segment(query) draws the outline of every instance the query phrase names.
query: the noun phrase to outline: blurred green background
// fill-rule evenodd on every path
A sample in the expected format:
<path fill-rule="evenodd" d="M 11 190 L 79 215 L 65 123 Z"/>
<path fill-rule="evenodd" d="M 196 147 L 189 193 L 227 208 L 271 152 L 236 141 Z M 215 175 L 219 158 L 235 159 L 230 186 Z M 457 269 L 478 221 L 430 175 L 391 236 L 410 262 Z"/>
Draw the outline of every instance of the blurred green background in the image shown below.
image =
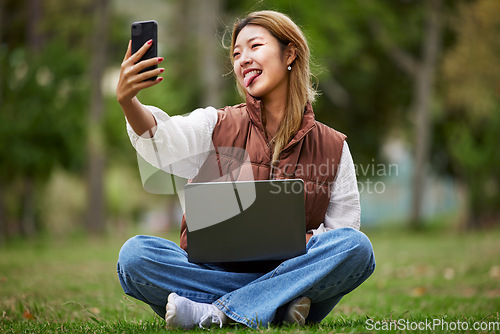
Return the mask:
<path fill-rule="evenodd" d="M 307 35 L 313 55 L 314 82 L 322 93 L 315 107 L 317 119 L 346 134 L 356 166 L 362 203 L 362 223 L 364 227 L 383 228 L 391 224 L 421 230 L 438 223 L 460 230 L 491 228 L 500 223 L 500 156 L 497 151 L 500 141 L 500 16 L 500 2 L 496 0 L 365 1 L 361 0 L 312 1 L 154 0 L 135 1 L 129 0 L 1 0 L 0 5 L 0 243 L 8 243 L 10 239 L 56 236 L 117 234 L 130 236 L 133 231 L 154 232 L 178 228 L 181 214 L 176 195 L 149 195 L 142 187 L 135 153 L 126 134 L 124 117 L 114 95 L 120 64 L 126 51 L 132 21 L 155 19 L 159 24 L 159 52 L 165 59 L 165 82 L 139 94 L 142 103 L 156 105 L 171 114 L 185 114 L 199 107 L 232 105 L 242 101 L 236 92 L 227 50 L 232 23 L 252 10 L 275 9 L 290 15 Z"/>
<path fill-rule="evenodd" d="M 161 332 L 164 326 L 145 305 L 124 297 L 114 270 L 119 249 L 125 240 L 137 233 L 159 235 L 178 242 L 178 231 L 182 212 L 176 195 L 153 195 L 143 189 L 135 153 L 126 133 L 124 116 L 115 98 L 115 87 L 134 21 L 155 19 L 159 25 L 159 55 L 165 57 L 164 82 L 139 94 L 141 102 L 157 106 L 171 114 L 185 114 L 199 107 L 232 105 L 242 101 L 236 91 L 227 49 L 234 20 L 253 10 L 274 9 L 289 14 L 307 35 L 313 58 L 314 81 L 321 94 L 314 106 L 317 119 L 346 134 L 357 172 L 362 208 L 362 229 L 371 237 L 377 259 L 377 271 L 363 286 L 347 296 L 326 322 L 324 330 L 363 331 L 366 317 L 389 320 L 400 318 L 427 320 L 435 316 L 457 319 L 498 320 L 499 296 L 500 155 L 497 151 L 500 141 L 500 1 L 496 0 L 276 0 L 272 1 L 224 0 L 0 0 L 0 332 L 45 332 L 49 326 L 53 332 L 143 332 L 143 324 Z M 82 328 L 57 323 L 82 320 Z"/>

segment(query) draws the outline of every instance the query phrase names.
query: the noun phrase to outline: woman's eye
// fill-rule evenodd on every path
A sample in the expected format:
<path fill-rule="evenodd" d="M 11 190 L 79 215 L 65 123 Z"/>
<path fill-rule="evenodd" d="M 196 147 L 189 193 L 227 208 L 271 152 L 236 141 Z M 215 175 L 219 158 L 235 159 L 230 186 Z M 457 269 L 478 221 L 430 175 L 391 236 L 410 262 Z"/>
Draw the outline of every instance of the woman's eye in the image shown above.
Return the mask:
<path fill-rule="evenodd" d="M 263 44 L 257 43 L 255 44 L 254 45 L 253 43 L 252 48 L 255 48 L 260 46 Z"/>
<path fill-rule="evenodd" d="M 233 58 L 237 58 L 240 54 L 241 53 L 237 52 L 233 54 Z"/>

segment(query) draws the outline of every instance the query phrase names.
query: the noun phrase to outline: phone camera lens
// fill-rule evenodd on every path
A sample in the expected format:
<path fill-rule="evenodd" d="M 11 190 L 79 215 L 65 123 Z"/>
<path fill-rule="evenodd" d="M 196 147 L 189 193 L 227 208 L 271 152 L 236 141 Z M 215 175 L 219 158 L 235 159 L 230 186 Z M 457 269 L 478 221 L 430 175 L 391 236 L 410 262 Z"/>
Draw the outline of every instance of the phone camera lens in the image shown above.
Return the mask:
<path fill-rule="evenodd" d="M 139 23 L 136 23 L 132 24 L 132 35 L 135 36 L 139 36 L 141 33 L 141 24 Z"/>

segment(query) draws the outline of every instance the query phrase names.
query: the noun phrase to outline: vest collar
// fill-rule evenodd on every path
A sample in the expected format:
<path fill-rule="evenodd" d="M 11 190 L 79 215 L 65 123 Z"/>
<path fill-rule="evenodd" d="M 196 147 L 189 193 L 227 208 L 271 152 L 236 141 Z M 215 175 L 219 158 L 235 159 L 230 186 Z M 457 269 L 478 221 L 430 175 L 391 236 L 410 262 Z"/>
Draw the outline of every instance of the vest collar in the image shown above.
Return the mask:
<path fill-rule="evenodd" d="M 265 133 L 265 129 L 262 123 L 261 111 L 262 113 L 262 101 L 259 99 L 255 98 L 247 93 L 246 94 L 246 109 L 252 123 L 263 133 Z"/>
<path fill-rule="evenodd" d="M 299 130 L 292 139 L 285 147 L 283 150 L 285 150 L 292 146 L 302 139 L 311 129 L 315 127 L 315 116 L 312 107 L 311 103 L 308 102 L 305 109 L 300 129 Z M 262 123 L 262 101 L 246 93 L 246 108 L 249 115 L 251 121 L 262 133 L 265 138 L 265 131 L 264 127 Z"/>

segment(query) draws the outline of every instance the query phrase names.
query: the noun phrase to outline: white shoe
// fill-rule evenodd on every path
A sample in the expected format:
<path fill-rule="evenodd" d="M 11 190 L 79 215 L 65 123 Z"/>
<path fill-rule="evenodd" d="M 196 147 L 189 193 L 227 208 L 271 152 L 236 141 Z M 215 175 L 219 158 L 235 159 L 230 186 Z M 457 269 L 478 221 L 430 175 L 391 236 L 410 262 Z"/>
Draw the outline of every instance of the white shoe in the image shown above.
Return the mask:
<path fill-rule="evenodd" d="M 215 305 L 195 302 L 183 297 L 179 296 L 175 293 L 171 293 L 168 297 L 168 302 L 166 306 L 166 312 L 165 319 L 169 327 L 177 328 L 190 329 L 194 328 L 196 325 L 202 328 L 207 328 L 214 324 L 218 324 L 221 328 L 227 322 L 227 318 L 223 312 L 218 309 Z"/>
<path fill-rule="evenodd" d="M 311 305 L 311 299 L 307 297 L 299 297 L 291 302 L 286 311 L 284 319 L 285 323 L 297 324 L 301 326 L 305 326 L 305 321 L 309 313 Z"/>

